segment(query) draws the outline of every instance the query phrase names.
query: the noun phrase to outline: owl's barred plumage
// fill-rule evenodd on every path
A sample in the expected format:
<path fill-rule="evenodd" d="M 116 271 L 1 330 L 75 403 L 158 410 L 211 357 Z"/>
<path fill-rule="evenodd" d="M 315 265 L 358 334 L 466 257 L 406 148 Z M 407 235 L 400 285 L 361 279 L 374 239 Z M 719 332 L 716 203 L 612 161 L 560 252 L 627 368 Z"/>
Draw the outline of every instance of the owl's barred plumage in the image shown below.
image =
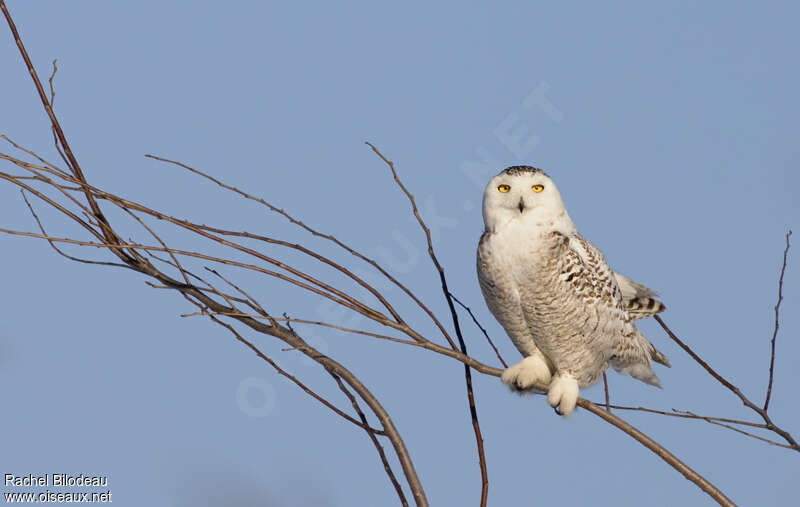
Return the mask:
<path fill-rule="evenodd" d="M 502 380 L 514 390 L 526 390 L 536 385 L 548 385 L 548 402 L 567 416 L 574 408 L 579 389 L 596 383 L 610 365 L 619 371 L 656 386 L 661 384 L 651 368 L 651 360 L 670 366 L 669 362 L 634 326 L 633 319 L 652 315 L 664 309 L 652 290 L 612 271 L 601 252 L 579 234 L 567 213 L 557 189 L 550 178 L 540 169 L 527 166 L 513 166 L 502 171 L 485 187 L 483 212 L 486 229 L 479 242 L 477 260 L 478 277 L 487 305 L 524 357 L 522 361 L 503 372 Z"/>

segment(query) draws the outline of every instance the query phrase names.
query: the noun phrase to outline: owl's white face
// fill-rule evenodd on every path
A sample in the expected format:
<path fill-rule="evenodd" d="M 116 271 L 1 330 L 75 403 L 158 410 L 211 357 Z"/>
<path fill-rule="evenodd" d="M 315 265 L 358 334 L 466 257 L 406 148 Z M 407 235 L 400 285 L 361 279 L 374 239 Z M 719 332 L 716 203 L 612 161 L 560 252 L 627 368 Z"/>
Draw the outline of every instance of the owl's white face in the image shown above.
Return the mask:
<path fill-rule="evenodd" d="M 495 232 L 515 222 L 520 221 L 531 225 L 548 227 L 565 232 L 571 232 L 574 228 L 566 210 L 559 192 L 552 180 L 541 170 L 526 166 L 515 166 L 503 170 L 489 182 L 485 189 L 483 199 L 483 214 L 486 230 Z"/>

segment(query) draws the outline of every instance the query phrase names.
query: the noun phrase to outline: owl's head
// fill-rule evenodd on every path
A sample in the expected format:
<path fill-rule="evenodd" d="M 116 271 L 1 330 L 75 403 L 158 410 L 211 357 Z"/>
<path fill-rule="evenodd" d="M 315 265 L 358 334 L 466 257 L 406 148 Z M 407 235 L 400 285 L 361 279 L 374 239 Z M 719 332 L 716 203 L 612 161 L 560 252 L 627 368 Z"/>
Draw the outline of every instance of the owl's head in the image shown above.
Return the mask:
<path fill-rule="evenodd" d="M 497 231 L 513 222 L 520 221 L 561 231 L 567 233 L 574 229 L 557 188 L 549 176 L 540 169 L 528 166 L 512 166 L 503 170 L 490 181 L 485 189 L 483 199 L 483 214 L 486 230 Z"/>

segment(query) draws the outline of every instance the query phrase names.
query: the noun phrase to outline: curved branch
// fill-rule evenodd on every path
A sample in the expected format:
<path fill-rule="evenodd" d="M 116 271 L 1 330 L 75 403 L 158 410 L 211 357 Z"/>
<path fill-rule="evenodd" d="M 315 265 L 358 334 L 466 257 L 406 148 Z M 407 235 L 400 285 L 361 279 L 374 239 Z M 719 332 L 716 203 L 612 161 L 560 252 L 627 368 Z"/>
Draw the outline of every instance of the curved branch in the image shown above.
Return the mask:
<path fill-rule="evenodd" d="M 717 488 L 667 450 L 630 424 L 591 402 L 579 397 L 577 404 L 602 419 L 623 431 L 650 450 L 679 472 L 688 480 L 694 483 L 722 506 L 735 506 L 735 504 Z"/>
<path fill-rule="evenodd" d="M 398 482 L 385 454 L 383 447 L 375 436 L 375 432 L 369 426 L 366 416 L 361 409 L 355 397 L 343 383 L 340 377 L 333 373 L 330 373 L 337 383 L 338 386 L 350 401 L 355 411 L 357 412 L 363 423 L 363 427 L 369 436 L 378 453 L 388 477 L 394 488 L 403 507 L 408 507 L 408 503 L 402 488 Z"/>
<path fill-rule="evenodd" d="M 333 359 L 321 353 L 306 342 L 296 334 L 282 326 L 274 325 L 270 326 L 248 317 L 233 317 L 238 321 L 256 331 L 278 338 L 320 364 L 327 370 L 343 379 L 367 404 L 379 420 L 394 448 L 402 467 L 416 504 L 421 507 L 427 507 L 428 503 L 424 490 L 404 441 L 389 415 L 382 405 L 362 382 L 355 375 L 342 365 Z M 190 296 L 215 311 L 227 311 L 231 310 L 200 291 L 192 287 L 186 287 L 155 270 L 149 275 L 185 294 Z"/>

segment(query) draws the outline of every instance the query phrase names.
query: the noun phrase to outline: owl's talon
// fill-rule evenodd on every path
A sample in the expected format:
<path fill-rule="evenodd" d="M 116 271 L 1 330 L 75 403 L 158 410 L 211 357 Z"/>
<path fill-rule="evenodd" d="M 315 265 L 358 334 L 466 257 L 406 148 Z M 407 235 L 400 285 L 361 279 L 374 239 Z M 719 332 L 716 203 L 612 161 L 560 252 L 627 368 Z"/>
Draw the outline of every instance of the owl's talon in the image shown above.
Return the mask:
<path fill-rule="evenodd" d="M 536 387 L 549 385 L 551 380 L 551 374 L 548 366 L 544 359 L 536 355 L 526 357 L 518 363 L 506 369 L 501 376 L 501 380 L 513 391 L 526 391 Z"/>
<path fill-rule="evenodd" d="M 578 382 L 570 373 L 560 372 L 553 379 L 549 387 L 547 399 L 548 403 L 555 409 L 557 414 L 564 416 L 569 416 L 573 411 L 576 405 L 579 392 Z"/>

